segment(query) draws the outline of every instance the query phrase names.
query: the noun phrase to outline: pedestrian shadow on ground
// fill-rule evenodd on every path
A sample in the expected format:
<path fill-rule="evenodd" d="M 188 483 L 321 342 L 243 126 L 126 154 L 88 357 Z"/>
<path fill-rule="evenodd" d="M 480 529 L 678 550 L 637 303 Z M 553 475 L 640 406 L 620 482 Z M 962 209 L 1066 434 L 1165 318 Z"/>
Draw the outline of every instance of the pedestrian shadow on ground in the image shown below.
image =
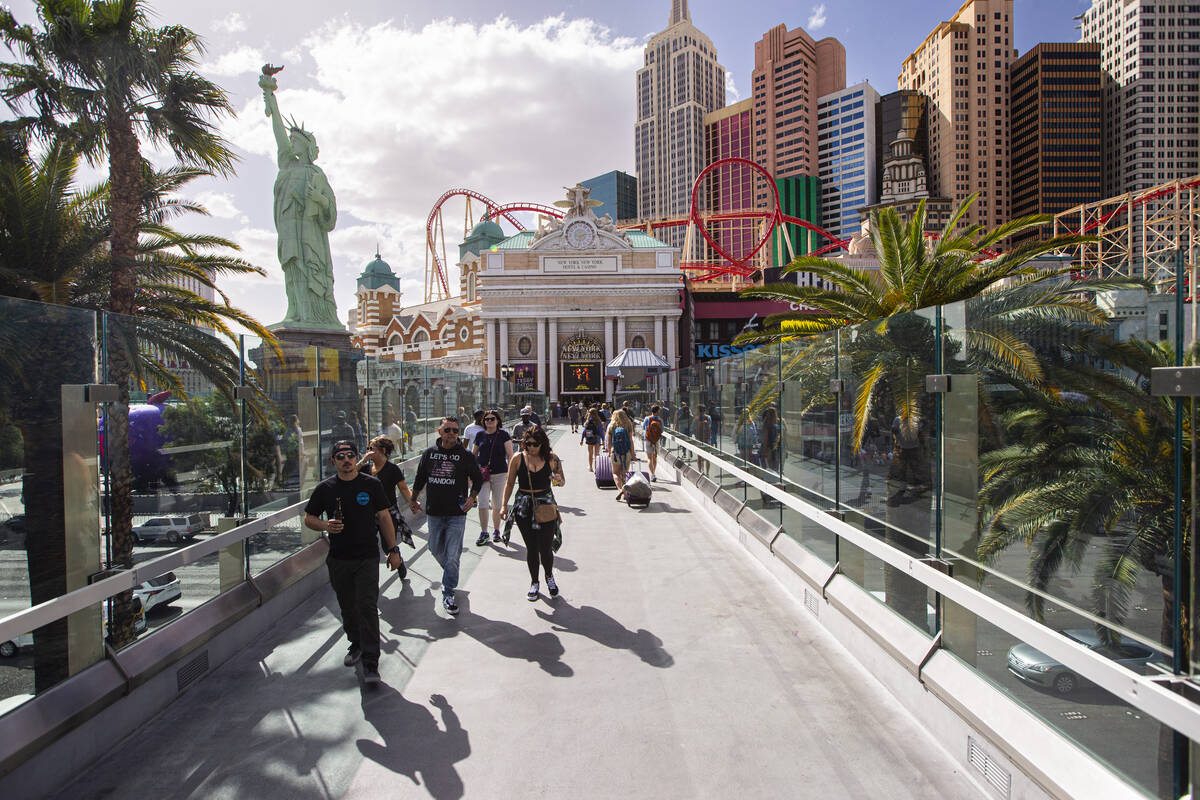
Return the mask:
<path fill-rule="evenodd" d="M 385 684 L 374 687 L 362 687 L 361 704 L 365 718 L 378 732 L 384 743 L 359 738 L 356 743 L 360 754 L 394 773 L 405 776 L 416 785 L 423 784 L 429 795 L 438 800 L 457 800 L 465 795 L 463 782 L 454 764 L 468 757 L 471 751 L 468 734 L 461 726 L 458 716 L 444 696 L 435 693 L 429 703 L 440 711 L 442 724 L 440 728 L 432 713 L 423 705 L 409 701 L 393 688 Z M 397 790 L 376 786 L 381 795 L 391 796 Z"/>
<path fill-rule="evenodd" d="M 559 504 L 558 507 L 560 514 L 568 514 L 572 516 L 581 517 L 587 516 L 587 511 L 582 508 L 566 506 Z"/>
<path fill-rule="evenodd" d="M 537 608 L 536 614 L 553 625 L 553 630 L 583 636 L 613 649 L 623 649 L 631 651 L 648 665 L 660 668 L 668 668 L 674 666 L 674 659 L 664 648 L 661 639 L 645 629 L 632 632 L 616 620 L 597 608 L 587 606 L 573 607 L 560 597 L 550 601 L 553 610 L 549 613 Z"/>
<path fill-rule="evenodd" d="M 681 514 L 692 513 L 687 509 L 675 507 L 663 501 L 652 501 L 646 506 L 636 510 L 640 513 L 668 513 Z"/>
<path fill-rule="evenodd" d="M 527 557 L 527 549 L 514 538 L 507 546 L 498 546 L 494 547 L 503 557 L 526 563 Z M 555 553 L 553 567 L 555 572 L 575 572 L 578 568 L 573 560 Z M 564 532 L 564 544 L 568 541 L 566 529 Z"/>
<path fill-rule="evenodd" d="M 407 583 L 396 598 L 379 597 L 382 620 L 389 625 L 387 632 L 396 638 L 387 638 L 381 644 L 381 652 L 392 654 L 401 648 L 397 638 L 404 637 L 431 642 L 466 634 L 504 657 L 534 662 L 547 674 L 557 677 L 571 677 L 574 673 L 572 668 L 561 660 L 566 651 L 557 636 L 549 632 L 533 634 L 511 623 L 487 618 L 471 612 L 470 593 L 460 589 L 455 594 L 461 613 L 453 620 L 442 617 L 436 610 L 441 601 L 439 593 L 429 586 L 421 596 L 416 595 Z"/>

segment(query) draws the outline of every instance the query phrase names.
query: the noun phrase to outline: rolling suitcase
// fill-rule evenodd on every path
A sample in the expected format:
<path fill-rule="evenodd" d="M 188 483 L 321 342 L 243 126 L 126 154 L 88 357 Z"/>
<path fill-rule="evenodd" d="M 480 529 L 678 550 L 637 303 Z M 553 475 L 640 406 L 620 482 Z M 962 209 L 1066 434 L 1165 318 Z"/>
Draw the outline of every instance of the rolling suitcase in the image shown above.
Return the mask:
<path fill-rule="evenodd" d="M 639 471 L 630 472 L 630 476 L 623 486 L 624 496 L 628 506 L 632 508 L 647 508 L 652 496 L 652 486 L 647 473 Z"/>
<path fill-rule="evenodd" d="M 598 454 L 594 461 L 594 475 L 596 484 L 598 488 L 616 488 L 616 483 L 613 478 L 611 460 L 607 454 Z"/>

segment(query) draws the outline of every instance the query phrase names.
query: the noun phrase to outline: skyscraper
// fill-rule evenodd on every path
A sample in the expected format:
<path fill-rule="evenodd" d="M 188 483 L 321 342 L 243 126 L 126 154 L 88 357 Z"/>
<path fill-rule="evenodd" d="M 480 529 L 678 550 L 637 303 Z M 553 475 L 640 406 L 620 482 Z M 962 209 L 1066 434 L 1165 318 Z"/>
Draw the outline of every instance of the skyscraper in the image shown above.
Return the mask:
<path fill-rule="evenodd" d="M 966 0 L 950 20 L 941 22 L 904 61 L 898 79 L 898 88 L 920 91 L 930 97 L 929 134 L 930 177 L 938 192 L 959 202 L 977 191 L 979 197 L 967 219 L 992 228 L 1009 219 L 1009 63 L 1017 56 L 1012 46 L 1013 0 Z"/>
<path fill-rule="evenodd" d="M 1200 4 L 1167 4 L 1144 0 L 1093 0 L 1090 8 L 1081 15 L 1081 41 L 1099 43 L 1103 83 L 1105 131 L 1104 194 L 1108 196 L 1145 189 L 1174 179 L 1188 177 L 1200 171 L 1200 123 Z"/>
<path fill-rule="evenodd" d="M 688 213 L 692 185 L 703 166 L 704 153 L 703 120 L 705 114 L 725 106 L 725 69 L 718 63 L 716 50 L 710 39 L 692 25 L 687 0 L 672 0 L 668 28 L 651 38 L 644 51 L 644 65 L 636 74 L 635 154 L 638 184 L 638 215 L 643 219 L 680 218 Z M 672 244 L 681 246 L 684 228 L 665 229 L 661 235 Z"/>
<path fill-rule="evenodd" d="M 901 136 L 913 140 L 907 147 L 911 156 L 921 159 L 926 166 L 929 158 L 928 138 L 929 120 L 929 98 L 922 93 L 912 90 L 898 90 L 880 97 L 875 114 L 876 132 L 875 138 L 877 173 L 882 181 L 884 161 L 891 157 L 891 143 Z M 931 194 L 936 194 L 938 188 L 927 180 L 924 188 Z"/>
<path fill-rule="evenodd" d="M 707 114 L 704 119 L 705 167 L 726 158 L 739 158 L 755 161 L 752 115 L 752 101 L 748 99 Z M 706 212 L 725 212 L 750 210 L 756 207 L 755 182 L 763 182 L 753 170 L 743 165 L 731 165 L 711 172 L 703 187 L 702 210 Z M 759 239 L 759 220 L 749 219 L 714 222 L 708 225 L 709 234 L 731 255 L 738 259 L 746 257 Z M 702 246 L 704 261 L 717 261 L 720 256 L 708 247 L 706 242 L 694 241 L 693 245 Z"/>
<path fill-rule="evenodd" d="M 859 210 L 875 201 L 878 191 L 876 165 L 876 129 L 875 116 L 879 95 L 866 81 L 818 98 L 818 157 L 822 196 L 822 226 L 831 233 L 845 238 L 859 229 Z"/>
<path fill-rule="evenodd" d="M 1102 198 L 1102 144 L 1100 46 L 1094 43 L 1040 43 L 1013 63 L 1011 70 L 1012 118 L 1011 141 L 1011 213 L 1014 218 L 1035 214 L 1051 214 Z M 1028 231 L 1014 241 L 1037 236 L 1037 231 Z M 1049 226 L 1042 233 L 1050 233 Z"/>
<path fill-rule="evenodd" d="M 845 88 L 845 47 L 836 39 L 829 37 L 816 41 L 802 29 L 789 30 L 782 24 L 770 29 L 755 46 L 755 65 L 752 74 L 754 108 L 755 150 L 759 161 L 776 179 L 818 175 L 817 98 Z M 765 195 L 758 199 L 765 205 L 767 199 Z"/>
<path fill-rule="evenodd" d="M 637 179 L 623 171 L 616 170 L 582 181 L 582 185 L 591 190 L 590 199 L 601 202 L 603 205 L 595 207 L 594 212 L 599 218 L 609 214 L 615 221 L 631 220 L 637 217 Z"/>

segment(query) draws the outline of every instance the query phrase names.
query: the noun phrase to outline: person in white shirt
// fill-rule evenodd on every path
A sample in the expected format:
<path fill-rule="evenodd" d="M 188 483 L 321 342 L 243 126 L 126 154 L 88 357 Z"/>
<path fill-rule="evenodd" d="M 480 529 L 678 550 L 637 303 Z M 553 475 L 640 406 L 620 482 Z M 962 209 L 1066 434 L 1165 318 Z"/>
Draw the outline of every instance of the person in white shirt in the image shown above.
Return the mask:
<path fill-rule="evenodd" d="M 477 434 L 485 430 L 482 420 L 485 411 L 481 409 L 474 412 L 474 422 L 466 427 L 463 431 L 461 440 L 468 449 L 473 443 Z"/>

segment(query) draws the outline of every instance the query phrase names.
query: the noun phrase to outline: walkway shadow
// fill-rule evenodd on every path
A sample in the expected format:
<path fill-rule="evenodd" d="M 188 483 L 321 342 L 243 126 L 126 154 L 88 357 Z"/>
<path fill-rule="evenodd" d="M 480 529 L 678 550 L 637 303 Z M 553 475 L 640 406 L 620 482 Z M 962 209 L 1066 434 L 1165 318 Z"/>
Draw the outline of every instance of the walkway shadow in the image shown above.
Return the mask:
<path fill-rule="evenodd" d="M 597 608 L 586 606 L 575 608 L 560 597 L 549 601 L 554 609 L 550 614 L 538 608 L 535 614 L 554 625 L 553 630 L 583 636 L 613 649 L 623 649 L 631 651 L 648 665 L 659 668 L 668 668 L 674 666 L 674 659 L 663 647 L 662 640 L 643 628 L 633 633 L 616 620 Z"/>
<path fill-rule="evenodd" d="M 437 610 L 441 602 L 441 592 L 433 586 L 426 587 L 421 595 L 416 594 L 410 582 L 406 581 L 401 584 L 398 596 L 388 597 L 381 592 L 378 602 L 381 618 L 381 632 L 386 631 L 396 637 L 410 638 L 426 642 L 432 642 L 457 635 L 458 627 L 455 622 L 442 617 Z M 381 651 L 394 654 L 399 648 L 399 642 L 382 636 Z M 466 593 L 460 590 L 456 595 L 461 599 Z"/>
<path fill-rule="evenodd" d="M 566 506 L 559 504 L 558 509 L 560 513 L 578 517 L 583 517 L 588 515 L 585 509 L 577 507 Z"/>
<path fill-rule="evenodd" d="M 641 513 L 668 513 L 681 514 L 692 513 L 689 509 L 674 507 L 662 501 L 651 501 L 648 505 L 640 509 L 634 509 Z"/>
<path fill-rule="evenodd" d="M 360 754 L 396 774 L 405 776 L 416 785 L 423 784 L 429 795 L 440 800 L 457 800 L 465 795 L 463 782 L 454 765 L 469 756 L 471 752 L 468 733 L 462 728 L 459 719 L 444 696 L 436 694 L 430 698 L 430 704 L 440 711 L 442 725 L 440 729 L 432 713 L 422 705 L 409 701 L 393 688 L 383 683 L 375 688 L 362 687 L 361 704 L 366 721 L 374 726 L 384 743 L 359 738 L 356 742 Z M 377 786 L 381 796 L 390 796 L 394 792 Z"/>
<path fill-rule="evenodd" d="M 519 561 L 520 563 L 525 564 L 527 559 L 527 549 L 514 538 L 507 547 L 492 547 L 503 557 Z M 554 557 L 554 571 L 559 572 L 575 572 L 578 568 L 573 560 L 562 556 L 556 553 Z M 567 541 L 566 534 L 564 530 L 564 545 Z"/>
<path fill-rule="evenodd" d="M 505 658 L 524 660 L 535 663 L 546 673 L 555 677 L 572 677 L 575 673 L 570 666 L 561 660 L 566 651 L 558 637 L 550 632 L 532 634 L 516 625 L 500 620 L 492 620 L 470 612 L 469 597 L 459 599 L 461 611 L 458 621 L 462 635 L 470 636 Z"/>

